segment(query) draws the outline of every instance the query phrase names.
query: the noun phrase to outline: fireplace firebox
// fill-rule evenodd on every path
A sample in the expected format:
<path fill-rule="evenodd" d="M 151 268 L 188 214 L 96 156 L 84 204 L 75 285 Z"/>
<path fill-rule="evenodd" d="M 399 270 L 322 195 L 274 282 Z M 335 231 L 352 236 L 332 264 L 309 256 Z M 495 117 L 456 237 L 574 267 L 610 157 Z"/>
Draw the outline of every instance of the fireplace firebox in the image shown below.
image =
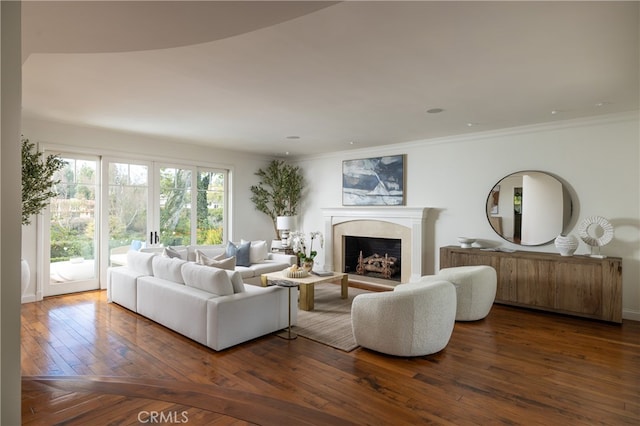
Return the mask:
<path fill-rule="evenodd" d="M 370 277 L 379 278 L 400 282 L 401 278 L 401 267 L 402 243 L 401 239 L 369 237 L 353 236 L 344 236 L 344 272 L 352 274 L 365 275 Z"/>

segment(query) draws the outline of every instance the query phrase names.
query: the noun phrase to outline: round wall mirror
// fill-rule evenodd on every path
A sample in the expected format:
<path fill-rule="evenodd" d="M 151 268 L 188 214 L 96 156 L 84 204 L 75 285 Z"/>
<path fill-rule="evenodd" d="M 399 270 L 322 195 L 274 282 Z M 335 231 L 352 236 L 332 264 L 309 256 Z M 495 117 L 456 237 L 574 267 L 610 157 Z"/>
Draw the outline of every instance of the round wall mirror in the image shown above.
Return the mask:
<path fill-rule="evenodd" d="M 561 234 L 570 221 L 572 212 L 572 203 L 570 195 L 562 183 L 552 175 L 537 171 L 520 171 L 507 176 L 496 183 L 489 193 L 486 205 L 486 212 L 490 225 L 499 236 L 512 243 L 527 246 L 533 246 L 546 244 L 552 241 Z"/>

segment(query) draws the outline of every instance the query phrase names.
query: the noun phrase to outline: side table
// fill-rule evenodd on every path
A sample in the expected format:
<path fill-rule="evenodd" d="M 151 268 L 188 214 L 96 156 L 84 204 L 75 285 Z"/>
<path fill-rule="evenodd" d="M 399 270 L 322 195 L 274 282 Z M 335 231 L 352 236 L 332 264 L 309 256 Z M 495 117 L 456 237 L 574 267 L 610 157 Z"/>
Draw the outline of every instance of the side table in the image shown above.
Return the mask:
<path fill-rule="evenodd" d="M 287 331 L 284 331 L 277 334 L 277 336 L 288 340 L 292 340 L 297 338 L 297 333 L 292 332 L 291 319 L 291 294 L 292 288 L 300 287 L 298 283 L 289 281 L 281 280 L 277 280 L 272 283 L 278 286 L 288 288 L 288 327 Z"/>

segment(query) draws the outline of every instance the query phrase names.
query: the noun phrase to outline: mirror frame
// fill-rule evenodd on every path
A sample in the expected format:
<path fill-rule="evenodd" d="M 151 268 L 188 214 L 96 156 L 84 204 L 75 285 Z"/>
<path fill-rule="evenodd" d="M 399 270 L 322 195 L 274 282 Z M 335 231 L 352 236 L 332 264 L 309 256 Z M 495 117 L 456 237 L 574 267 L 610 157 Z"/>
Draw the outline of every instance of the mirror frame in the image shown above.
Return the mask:
<path fill-rule="evenodd" d="M 540 246 L 552 243 L 557 236 L 565 232 L 573 218 L 574 203 L 567 185 L 564 181 L 557 176 L 548 172 L 537 170 L 521 170 L 506 175 L 500 179 L 492 186 L 487 197 L 485 205 L 485 213 L 489 224 L 493 231 L 501 238 L 513 244 L 525 247 L 529 247 Z M 546 234 L 533 244 L 525 244 L 515 241 L 503 232 L 501 232 L 501 221 L 496 223 L 495 218 L 502 218 L 505 216 L 491 215 L 492 208 L 498 208 L 497 200 L 498 202 L 500 187 L 506 179 L 519 176 L 517 175 L 534 174 L 532 173 L 540 174 L 552 178 L 561 185 L 562 195 L 562 216 L 560 219 L 562 223 L 561 229 L 556 228 L 551 236 L 552 231 Z"/>

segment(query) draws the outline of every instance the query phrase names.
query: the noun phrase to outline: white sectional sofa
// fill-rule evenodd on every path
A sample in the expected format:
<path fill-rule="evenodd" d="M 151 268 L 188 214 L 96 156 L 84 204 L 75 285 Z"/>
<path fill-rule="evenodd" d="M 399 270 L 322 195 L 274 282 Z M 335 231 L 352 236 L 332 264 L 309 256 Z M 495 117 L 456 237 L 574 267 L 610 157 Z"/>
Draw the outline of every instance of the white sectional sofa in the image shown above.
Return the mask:
<path fill-rule="evenodd" d="M 109 268 L 107 292 L 109 301 L 123 306 L 217 351 L 280 330 L 287 328 L 291 308 L 291 323 L 295 324 L 297 317 L 297 298 L 292 298 L 289 306 L 288 289 L 281 287 L 261 287 L 244 284 L 240 271 L 228 271 L 176 258 L 169 258 L 156 253 L 130 251 L 127 255 L 127 265 Z"/>
<path fill-rule="evenodd" d="M 246 265 L 238 264 L 235 268 L 241 275 L 245 283 L 261 286 L 260 276 L 265 273 L 280 271 L 289 267 L 297 262 L 297 257 L 294 255 L 290 255 L 268 252 L 266 242 L 264 241 L 252 241 L 250 245 L 250 254 L 249 261 Z M 196 262 L 196 249 L 210 258 L 221 255 L 227 251 L 227 247 L 217 246 L 193 246 L 189 246 L 176 246 L 172 247 L 175 251 L 179 253 L 181 259 Z M 162 253 L 165 249 L 164 247 L 153 247 L 151 248 L 144 248 L 140 250 L 144 252 Z M 238 247 L 242 244 L 237 243 Z"/>

